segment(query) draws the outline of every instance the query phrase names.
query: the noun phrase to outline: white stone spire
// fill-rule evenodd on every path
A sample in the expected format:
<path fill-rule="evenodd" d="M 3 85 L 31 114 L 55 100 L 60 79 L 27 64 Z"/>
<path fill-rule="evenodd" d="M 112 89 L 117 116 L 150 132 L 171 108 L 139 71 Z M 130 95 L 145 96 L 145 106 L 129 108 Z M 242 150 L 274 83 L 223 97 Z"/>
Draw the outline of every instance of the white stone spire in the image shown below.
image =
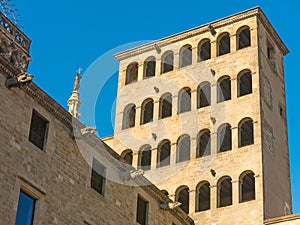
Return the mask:
<path fill-rule="evenodd" d="M 68 103 L 69 110 L 68 110 L 70 114 L 72 114 L 73 117 L 78 118 L 80 117 L 80 114 L 78 112 L 78 110 L 80 106 L 81 102 L 80 103 L 79 92 L 78 92 L 80 85 L 80 81 L 82 77 L 80 74 L 81 70 L 81 68 L 79 68 L 77 72 L 75 77 L 73 90 L 71 95 L 69 99 L 67 105 Z"/>

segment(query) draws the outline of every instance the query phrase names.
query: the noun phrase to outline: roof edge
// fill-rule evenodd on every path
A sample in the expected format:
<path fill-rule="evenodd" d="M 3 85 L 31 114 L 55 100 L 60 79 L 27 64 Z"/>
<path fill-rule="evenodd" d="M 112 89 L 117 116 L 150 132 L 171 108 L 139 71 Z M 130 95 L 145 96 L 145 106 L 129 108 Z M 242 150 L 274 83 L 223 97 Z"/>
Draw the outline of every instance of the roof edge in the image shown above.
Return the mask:
<path fill-rule="evenodd" d="M 268 31 L 273 37 L 283 54 L 285 55 L 289 52 L 287 48 L 263 12 L 261 8 L 259 6 L 234 14 L 200 26 L 166 37 L 134 48 L 126 50 L 122 52 L 115 54 L 114 56 L 119 62 L 127 58 L 141 54 L 148 51 L 155 50 L 156 47 L 162 47 L 167 45 L 173 43 L 195 36 L 204 33 L 209 32 L 209 26 L 213 26 L 214 28 L 218 28 L 252 17 L 257 16 L 264 25 Z"/>
<path fill-rule="evenodd" d="M 266 225 L 277 224 L 279 222 L 284 222 L 288 221 L 297 220 L 299 219 L 300 221 L 300 214 L 293 214 L 291 215 L 290 215 L 279 217 L 268 219 L 264 221 L 264 224 Z"/>

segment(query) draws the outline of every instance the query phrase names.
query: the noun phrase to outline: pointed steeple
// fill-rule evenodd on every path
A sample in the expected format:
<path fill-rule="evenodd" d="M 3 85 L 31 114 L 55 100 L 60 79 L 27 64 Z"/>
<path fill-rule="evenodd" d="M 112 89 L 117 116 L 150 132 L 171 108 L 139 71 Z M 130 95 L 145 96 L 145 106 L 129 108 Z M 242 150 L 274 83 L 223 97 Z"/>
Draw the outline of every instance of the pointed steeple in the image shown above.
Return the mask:
<path fill-rule="evenodd" d="M 69 99 L 67 105 L 68 103 L 69 110 L 68 110 L 70 114 L 72 114 L 73 117 L 78 118 L 80 117 L 80 113 L 79 115 L 78 110 L 80 106 L 81 102 L 80 103 L 79 93 L 80 81 L 82 77 L 80 74 L 81 70 L 81 68 L 80 67 L 77 71 L 74 81 L 74 84 L 72 93 Z"/>

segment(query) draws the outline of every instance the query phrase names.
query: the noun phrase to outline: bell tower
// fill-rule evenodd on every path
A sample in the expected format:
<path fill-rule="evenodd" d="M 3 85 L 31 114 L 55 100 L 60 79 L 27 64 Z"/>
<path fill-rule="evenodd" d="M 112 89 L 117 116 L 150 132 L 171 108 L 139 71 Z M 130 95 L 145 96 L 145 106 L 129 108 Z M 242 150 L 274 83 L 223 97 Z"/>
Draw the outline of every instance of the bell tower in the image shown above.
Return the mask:
<path fill-rule="evenodd" d="M 262 224 L 265 219 L 292 214 L 287 138 L 283 59 L 288 50 L 260 8 L 258 7 L 201 26 L 115 55 L 120 64 L 114 136 L 105 138 L 104 141 L 121 155 L 126 162 L 145 171 L 145 176 L 176 202 L 181 203 L 180 207 L 192 217 L 197 225 L 212 224 L 250 224 Z"/>

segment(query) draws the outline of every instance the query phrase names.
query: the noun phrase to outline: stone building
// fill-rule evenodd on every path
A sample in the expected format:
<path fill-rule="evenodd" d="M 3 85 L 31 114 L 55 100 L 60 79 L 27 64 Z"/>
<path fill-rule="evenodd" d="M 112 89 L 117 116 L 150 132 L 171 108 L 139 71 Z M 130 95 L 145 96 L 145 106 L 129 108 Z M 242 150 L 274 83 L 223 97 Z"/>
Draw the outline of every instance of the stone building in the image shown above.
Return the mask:
<path fill-rule="evenodd" d="M 289 216 L 292 212 L 289 159 L 287 140 L 286 111 L 284 77 L 284 56 L 288 54 L 288 50 L 260 8 L 258 7 L 138 47 L 114 55 L 120 61 L 114 135 L 102 140 L 116 151 L 130 164 L 145 171 L 145 176 L 166 193 L 173 200 L 181 203 L 181 208 L 192 217 L 197 225 L 212 224 L 272 224 L 297 223 L 299 216 Z"/>
<path fill-rule="evenodd" d="M 67 111 L 32 82 L 32 76 L 25 73 L 30 59 L 29 54 L 30 40 L 2 14 L 0 14 L 1 21 L 0 28 L 0 94 L 1 98 L 0 129 L 1 138 L 0 145 L 0 225 L 32 225 L 50 224 L 65 225 L 77 224 L 86 225 L 102 225 L 133 224 L 166 225 L 177 224 L 188 225 L 193 224 L 193 220 L 172 202 L 169 198 L 131 166 L 124 163 L 123 159 L 93 134 L 94 129 L 86 128 Z M 74 86 L 72 101 L 75 96 L 77 86 Z"/>

